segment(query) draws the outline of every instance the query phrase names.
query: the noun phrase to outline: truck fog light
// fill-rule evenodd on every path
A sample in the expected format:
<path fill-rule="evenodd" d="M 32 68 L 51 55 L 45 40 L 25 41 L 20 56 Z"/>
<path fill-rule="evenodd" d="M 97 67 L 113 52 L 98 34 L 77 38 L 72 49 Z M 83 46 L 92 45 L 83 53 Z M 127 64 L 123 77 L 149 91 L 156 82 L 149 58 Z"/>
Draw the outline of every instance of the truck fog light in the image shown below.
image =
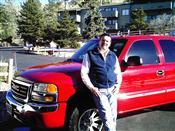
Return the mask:
<path fill-rule="evenodd" d="M 41 97 L 39 96 L 37 96 L 33 95 L 32 98 L 32 100 L 39 101 L 41 101 Z"/>
<path fill-rule="evenodd" d="M 44 97 L 44 98 L 46 102 L 53 102 L 54 100 L 55 99 L 51 96 L 48 96 Z"/>

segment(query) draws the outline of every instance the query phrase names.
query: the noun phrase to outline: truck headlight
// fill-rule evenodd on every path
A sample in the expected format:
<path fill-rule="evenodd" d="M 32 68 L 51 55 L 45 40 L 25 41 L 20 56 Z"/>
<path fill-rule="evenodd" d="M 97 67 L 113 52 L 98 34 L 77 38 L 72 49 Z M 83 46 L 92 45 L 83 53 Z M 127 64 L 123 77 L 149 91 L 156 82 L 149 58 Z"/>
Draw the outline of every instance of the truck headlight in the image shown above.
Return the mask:
<path fill-rule="evenodd" d="M 57 86 L 53 84 L 49 84 L 39 83 L 35 83 L 33 89 L 33 91 L 43 93 L 57 93 Z"/>
<path fill-rule="evenodd" d="M 37 83 L 35 83 L 33 88 L 31 98 L 33 101 L 42 102 L 56 102 L 57 98 L 57 86 L 53 84 Z"/>

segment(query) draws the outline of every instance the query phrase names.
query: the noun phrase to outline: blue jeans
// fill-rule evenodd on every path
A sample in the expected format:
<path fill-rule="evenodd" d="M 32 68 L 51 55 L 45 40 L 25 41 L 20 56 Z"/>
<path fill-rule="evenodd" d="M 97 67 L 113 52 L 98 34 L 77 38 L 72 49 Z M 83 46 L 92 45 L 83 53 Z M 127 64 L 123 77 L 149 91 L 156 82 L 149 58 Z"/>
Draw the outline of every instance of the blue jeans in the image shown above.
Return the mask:
<path fill-rule="evenodd" d="M 105 131 L 116 131 L 116 127 L 117 113 L 117 94 L 113 94 L 112 91 L 115 88 L 113 87 L 105 89 L 99 89 L 100 93 L 101 91 L 101 95 L 102 96 L 98 97 L 94 95 L 93 94 L 93 98 L 99 112 L 100 117 L 102 120 L 104 125 Z"/>

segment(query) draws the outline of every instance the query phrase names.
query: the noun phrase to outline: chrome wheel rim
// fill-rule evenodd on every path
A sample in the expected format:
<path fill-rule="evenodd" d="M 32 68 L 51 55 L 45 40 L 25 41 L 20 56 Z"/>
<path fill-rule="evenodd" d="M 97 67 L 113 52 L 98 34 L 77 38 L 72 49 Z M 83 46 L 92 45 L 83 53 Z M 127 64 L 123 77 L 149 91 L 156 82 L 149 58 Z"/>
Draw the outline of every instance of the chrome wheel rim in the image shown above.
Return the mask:
<path fill-rule="evenodd" d="M 78 123 L 78 130 L 81 131 L 101 131 L 103 126 L 103 124 L 99 116 L 97 109 L 89 109 L 85 111 L 80 117 Z"/>

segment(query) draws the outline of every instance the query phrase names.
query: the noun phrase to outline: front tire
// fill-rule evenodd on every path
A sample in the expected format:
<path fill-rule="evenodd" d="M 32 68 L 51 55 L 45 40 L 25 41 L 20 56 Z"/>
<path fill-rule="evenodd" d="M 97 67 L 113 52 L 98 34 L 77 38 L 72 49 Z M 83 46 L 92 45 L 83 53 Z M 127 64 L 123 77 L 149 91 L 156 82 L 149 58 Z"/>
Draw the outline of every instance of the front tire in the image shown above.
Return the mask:
<path fill-rule="evenodd" d="M 88 108 L 82 109 L 75 107 L 77 108 L 74 108 L 70 116 L 69 122 L 68 122 L 69 124 L 68 125 L 69 131 L 102 131 L 103 129 L 103 124 L 99 116 L 97 109 L 93 108 Z"/>

